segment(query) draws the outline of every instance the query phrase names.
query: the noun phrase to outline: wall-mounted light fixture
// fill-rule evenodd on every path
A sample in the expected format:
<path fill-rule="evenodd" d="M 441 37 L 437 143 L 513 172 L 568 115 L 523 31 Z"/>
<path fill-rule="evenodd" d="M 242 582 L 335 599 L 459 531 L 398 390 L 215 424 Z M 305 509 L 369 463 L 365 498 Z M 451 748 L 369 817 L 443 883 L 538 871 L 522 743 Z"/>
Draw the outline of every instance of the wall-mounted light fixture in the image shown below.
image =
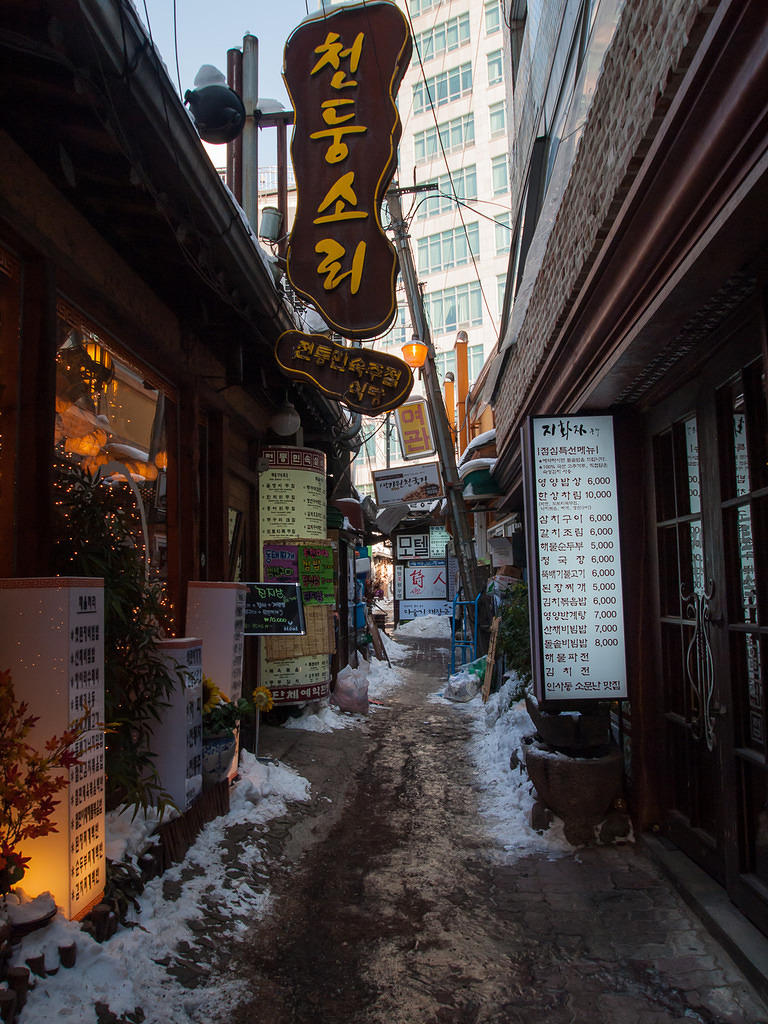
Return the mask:
<path fill-rule="evenodd" d="M 286 398 L 284 404 L 273 414 L 270 420 L 270 427 L 272 431 L 282 437 L 290 436 L 296 433 L 301 425 L 301 419 L 300 415 L 293 404 Z"/>
<path fill-rule="evenodd" d="M 404 360 L 410 367 L 415 369 L 423 367 L 427 357 L 428 351 L 428 346 L 415 335 L 411 340 L 402 346 L 402 355 Z"/>

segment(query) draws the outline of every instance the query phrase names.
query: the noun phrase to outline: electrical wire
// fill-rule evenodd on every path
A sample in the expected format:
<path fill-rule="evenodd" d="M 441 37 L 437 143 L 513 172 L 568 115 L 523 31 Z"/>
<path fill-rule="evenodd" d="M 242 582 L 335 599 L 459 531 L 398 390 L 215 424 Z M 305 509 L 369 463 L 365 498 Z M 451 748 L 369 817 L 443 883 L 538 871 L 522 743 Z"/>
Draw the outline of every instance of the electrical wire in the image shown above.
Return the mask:
<path fill-rule="evenodd" d="M 418 45 L 415 42 L 414 47 L 418 59 L 421 76 L 429 102 L 430 109 L 435 127 L 442 157 L 454 195 L 458 205 L 458 212 L 476 278 L 479 284 L 484 306 L 487 312 L 493 331 L 497 333 L 497 325 L 484 289 L 476 258 L 471 246 L 466 222 L 463 215 L 453 182 L 453 175 L 447 159 L 447 156 L 439 130 L 436 107 L 429 88 L 427 84 L 425 71 Z M 405 8 L 412 35 L 415 41 L 415 33 L 409 4 L 409 0 L 405 0 Z M 473 95 L 475 78 L 473 72 L 471 97 Z M 476 60 L 474 70 L 477 70 Z"/>

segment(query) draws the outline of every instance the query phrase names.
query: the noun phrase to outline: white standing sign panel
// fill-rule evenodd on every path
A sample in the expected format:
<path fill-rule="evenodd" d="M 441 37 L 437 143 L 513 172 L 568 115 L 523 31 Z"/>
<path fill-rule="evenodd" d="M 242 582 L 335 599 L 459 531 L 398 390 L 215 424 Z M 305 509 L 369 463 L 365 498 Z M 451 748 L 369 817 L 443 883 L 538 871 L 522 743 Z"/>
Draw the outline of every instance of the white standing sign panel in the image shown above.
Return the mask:
<path fill-rule="evenodd" d="M 539 610 L 537 655 L 540 695 L 545 701 L 626 698 L 627 693 L 621 564 L 613 421 L 611 416 L 534 417 L 531 421 L 531 465 L 528 485 L 534 519 L 530 535 L 535 544 L 535 595 Z"/>

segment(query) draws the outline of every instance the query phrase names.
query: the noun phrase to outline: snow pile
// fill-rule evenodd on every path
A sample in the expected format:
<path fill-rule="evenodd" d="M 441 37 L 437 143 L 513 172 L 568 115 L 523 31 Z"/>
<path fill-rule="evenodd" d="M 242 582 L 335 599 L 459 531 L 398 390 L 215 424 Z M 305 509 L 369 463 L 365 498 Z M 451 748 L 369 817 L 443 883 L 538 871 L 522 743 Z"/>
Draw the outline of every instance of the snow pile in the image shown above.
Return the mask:
<path fill-rule="evenodd" d="M 407 622 L 398 624 L 396 631 L 397 636 L 423 638 L 451 638 L 451 617 L 447 615 L 428 615 L 413 619 Z"/>
<path fill-rule="evenodd" d="M 310 731 L 321 733 L 329 733 L 339 729 L 349 728 L 353 727 L 364 720 L 362 716 L 351 716 L 342 712 L 336 707 L 330 705 L 326 699 L 319 707 L 315 704 L 308 705 L 300 716 L 288 718 L 282 728 Z"/>
<path fill-rule="evenodd" d="M 395 664 L 404 661 L 410 656 L 411 650 L 407 645 L 401 644 L 383 632 L 381 635 L 384 647 L 391 663 Z"/>
<path fill-rule="evenodd" d="M 23 1024 L 81 1024 L 95 1020 L 94 1003 L 103 1002 L 117 1017 L 143 1007 L 146 1024 L 206 1024 L 236 1002 L 242 986 L 231 976 L 213 973 L 194 991 L 182 986 L 162 966 L 174 960 L 173 952 L 181 940 L 194 944 L 194 925 L 205 915 L 204 905 L 213 905 L 226 917 L 229 929 L 245 932 L 253 920 L 263 915 L 270 904 L 270 894 L 252 888 L 253 873 L 247 869 L 264 862 L 256 829 L 238 851 L 238 871 L 229 870 L 224 860 L 229 829 L 236 824 L 262 825 L 287 813 L 287 802 L 309 800 L 309 782 L 283 763 L 262 763 L 245 750 L 240 761 L 240 780 L 231 792 L 231 813 L 206 825 L 184 861 L 148 883 L 140 899 L 141 913 L 135 917 L 137 927 L 121 930 L 103 946 L 59 914 L 47 928 L 29 934 L 14 950 L 12 964 L 22 966 L 28 957 L 44 954 L 48 970 L 58 967 L 58 947 L 77 943 L 77 963 L 75 969 L 59 969 L 55 977 L 37 978 L 23 1013 Z M 137 847 L 144 826 L 139 823 L 134 834 L 124 837 L 126 849 Z"/>
<path fill-rule="evenodd" d="M 546 852 L 554 856 L 572 854 L 572 848 L 564 838 L 562 822 L 556 817 L 548 830 L 540 834 L 532 829 L 529 822 L 533 801 L 531 784 L 523 768 L 510 769 L 510 758 L 514 753 L 522 763 L 522 737 L 534 731 L 523 701 L 511 702 L 513 693 L 520 683 L 515 676 L 508 676 L 499 691 L 492 694 L 484 706 L 479 695 L 467 704 L 451 704 L 460 713 L 470 715 L 473 731 L 470 752 L 483 785 L 478 795 L 479 808 L 493 837 L 498 840 L 504 850 L 515 857 L 537 851 Z"/>
<path fill-rule="evenodd" d="M 147 847 L 149 837 L 155 832 L 161 820 L 169 821 L 178 815 L 174 808 L 168 807 L 163 816 L 154 808 L 148 808 L 146 816 L 141 812 L 135 814 L 134 807 L 124 807 L 107 813 L 105 830 L 107 838 L 106 847 L 106 858 L 115 861 L 121 861 L 138 856 Z"/>

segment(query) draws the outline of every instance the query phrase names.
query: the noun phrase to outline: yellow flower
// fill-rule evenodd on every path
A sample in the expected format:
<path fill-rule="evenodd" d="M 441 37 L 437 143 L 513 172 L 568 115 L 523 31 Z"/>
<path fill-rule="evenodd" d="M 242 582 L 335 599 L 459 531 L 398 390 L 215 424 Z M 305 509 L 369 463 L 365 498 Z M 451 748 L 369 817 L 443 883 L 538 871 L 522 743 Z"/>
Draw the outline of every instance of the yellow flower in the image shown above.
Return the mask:
<path fill-rule="evenodd" d="M 252 698 L 254 706 L 259 710 L 267 712 L 271 710 L 273 706 L 273 700 L 271 692 L 267 686 L 260 686 L 253 690 Z"/>
<path fill-rule="evenodd" d="M 203 714 L 210 712 L 218 705 L 223 702 L 228 702 L 226 695 L 222 693 L 214 682 L 209 677 L 203 674 Z"/>

